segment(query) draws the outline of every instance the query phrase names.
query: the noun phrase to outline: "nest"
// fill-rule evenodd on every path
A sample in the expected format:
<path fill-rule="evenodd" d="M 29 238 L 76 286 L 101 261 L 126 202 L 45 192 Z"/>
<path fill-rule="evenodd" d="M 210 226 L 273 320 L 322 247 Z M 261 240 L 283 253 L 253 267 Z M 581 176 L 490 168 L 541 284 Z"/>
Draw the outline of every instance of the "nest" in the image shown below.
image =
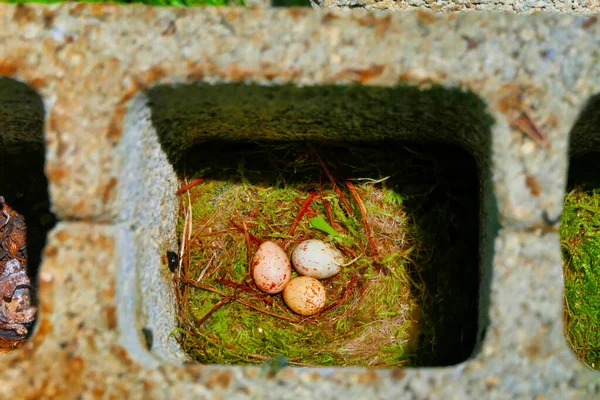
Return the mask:
<path fill-rule="evenodd" d="M 201 363 L 256 363 L 282 354 L 291 364 L 303 365 L 374 366 L 378 367 L 403 365 L 415 355 L 422 306 L 428 294 L 419 263 L 432 259 L 432 249 L 423 245 L 420 231 L 404 204 L 407 197 L 398 189 L 408 168 L 414 168 L 416 164 L 400 160 L 392 153 L 381 159 L 381 148 L 376 152 L 367 147 L 338 146 L 318 148 L 306 143 L 250 145 L 246 144 L 216 143 L 202 146 L 202 152 L 188 154 L 186 164 L 188 183 L 181 188 L 181 217 L 179 227 L 181 250 L 180 266 L 175 274 L 180 327 L 177 333 L 184 350 Z M 327 305 L 318 314 L 308 317 L 297 316 L 284 303 L 281 294 L 267 295 L 258 290 L 250 275 L 249 266 L 256 247 L 267 240 L 277 243 L 290 255 L 297 244 L 306 239 L 320 239 L 331 243 L 344 255 L 346 263 L 339 274 L 322 281 L 327 290 Z M 410 198 L 426 195 L 431 186 L 424 186 Z"/>

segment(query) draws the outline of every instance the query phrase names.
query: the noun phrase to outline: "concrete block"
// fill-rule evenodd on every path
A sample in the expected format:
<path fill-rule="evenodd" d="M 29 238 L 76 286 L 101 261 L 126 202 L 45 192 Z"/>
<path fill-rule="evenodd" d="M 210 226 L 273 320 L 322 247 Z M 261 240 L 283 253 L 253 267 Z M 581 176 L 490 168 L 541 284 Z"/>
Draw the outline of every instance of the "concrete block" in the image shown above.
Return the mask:
<path fill-rule="evenodd" d="M 173 9 L 76 4 L 48 5 L 0 5 L 0 76 L 0 127 L 10 127 L 17 137 L 27 137 L 32 120 L 43 118 L 45 161 L 52 211 L 61 221 L 51 232 L 39 274 L 40 311 L 35 333 L 22 349 L 0 356 L 0 397 L 63 398 L 346 398 L 592 398 L 600 394 L 600 374 L 579 364 L 565 342 L 562 327 L 562 274 L 557 225 L 562 206 L 572 135 L 574 152 L 598 149 L 597 98 L 600 90 L 600 23 L 594 17 L 563 14 L 458 13 L 437 15 L 421 11 L 369 13 L 363 10 L 261 9 Z M 376 370 L 360 368 L 286 369 L 270 378 L 257 367 L 191 365 L 169 334 L 176 323 L 171 277 L 164 254 L 175 247 L 177 176 L 165 147 L 183 150 L 197 141 L 212 137 L 261 140 L 307 138 L 307 132 L 270 130 L 264 117 L 258 137 L 240 129 L 227 132 L 206 131 L 198 111 L 211 86 L 232 83 L 251 84 L 260 95 L 289 83 L 305 89 L 304 93 L 329 85 L 359 84 L 367 87 L 384 106 L 367 111 L 381 127 L 400 126 L 404 129 L 345 134 L 336 130 L 335 120 L 327 120 L 328 133 L 315 136 L 351 141 L 389 139 L 456 144 L 468 150 L 478 162 L 482 203 L 480 329 L 477 350 L 469 360 L 453 367 Z M 381 116 L 395 96 L 405 98 L 397 115 Z M 37 93 L 37 99 L 19 94 L 23 84 Z M 44 113 L 24 113 L 29 104 L 40 104 Z M 452 101 L 439 103 L 432 93 L 441 93 Z M 529 8 L 559 7 L 559 3 L 537 4 Z M 318 105 L 334 109 L 340 98 Z M 143 333 L 144 327 L 152 332 L 152 344 Z M 14 92 L 14 103 L 5 101 Z"/>

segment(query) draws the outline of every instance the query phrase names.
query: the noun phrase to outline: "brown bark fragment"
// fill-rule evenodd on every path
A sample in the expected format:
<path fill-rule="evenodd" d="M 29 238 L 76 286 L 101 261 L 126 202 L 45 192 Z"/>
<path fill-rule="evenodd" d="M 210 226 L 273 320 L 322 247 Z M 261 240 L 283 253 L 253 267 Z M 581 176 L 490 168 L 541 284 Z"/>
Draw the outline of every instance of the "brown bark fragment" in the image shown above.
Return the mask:
<path fill-rule="evenodd" d="M 9 351 L 22 345 L 36 316 L 37 309 L 33 304 L 33 288 L 27 273 L 26 227 L 23 217 L 6 203 L 4 197 L 0 196 L 0 350 Z"/>

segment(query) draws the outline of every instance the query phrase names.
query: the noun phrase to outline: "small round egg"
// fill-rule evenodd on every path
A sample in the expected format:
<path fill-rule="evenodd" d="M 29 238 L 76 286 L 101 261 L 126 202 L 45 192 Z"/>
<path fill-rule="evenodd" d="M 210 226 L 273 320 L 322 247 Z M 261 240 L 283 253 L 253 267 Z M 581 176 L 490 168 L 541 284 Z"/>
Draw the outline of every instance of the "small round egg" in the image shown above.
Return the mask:
<path fill-rule="evenodd" d="M 301 276 L 293 279 L 288 283 L 283 292 L 283 298 L 285 302 L 292 311 L 303 316 L 308 316 L 316 314 L 325 307 L 326 299 L 326 290 L 321 282 L 314 278 L 306 276 Z"/>
<path fill-rule="evenodd" d="M 291 279 L 291 266 L 287 255 L 281 247 L 270 241 L 266 241 L 261 244 L 254 255 L 252 262 L 252 272 L 253 278 L 258 288 L 262 291 L 269 294 L 275 294 L 281 292 Z"/>
<path fill-rule="evenodd" d="M 292 262 L 297 272 L 301 275 L 308 276 L 319 279 L 326 279 L 340 272 L 340 265 L 344 260 L 342 255 L 335 247 L 320 240 L 310 239 L 302 242 L 295 248 L 292 254 Z"/>

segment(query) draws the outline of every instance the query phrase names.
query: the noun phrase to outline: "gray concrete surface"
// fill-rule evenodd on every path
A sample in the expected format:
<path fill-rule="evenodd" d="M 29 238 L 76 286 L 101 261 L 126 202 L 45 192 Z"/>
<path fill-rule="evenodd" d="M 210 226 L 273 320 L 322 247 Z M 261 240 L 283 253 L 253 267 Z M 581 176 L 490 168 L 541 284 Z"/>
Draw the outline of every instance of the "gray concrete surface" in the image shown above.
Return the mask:
<path fill-rule="evenodd" d="M 600 7 L 600 3 L 596 0 L 571 1 L 555 0 L 483 0 L 475 1 L 461 0 L 449 1 L 439 0 L 435 1 L 425 0 L 310 0 L 313 7 L 352 9 L 360 8 L 372 11 L 397 11 L 415 9 L 447 13 L 467 11 L 506 12 L 525 14 L 531 14 L 541 12 L 557 12 L 581 15 L 596 15 Z"/>
<path fill-rule="evenodd" d="M 296 398 L 391 398 L 590 399 L 600 396 L 600 374 L 579 364 L 564 340 L 562 320 L 562 270 L 557 226 L 544 221 L 543 210 L 553 217 L 560 214 L 567 174 L 570 132 L 577 125 L 578 145 L 594 147 L 598 133 L 592 112 L 580 114 L 590 99 L 600 93 L 600 24 L 590 17 L 562 14 L 519 15 L 499 13 L 432 14 L 421 11 L 370 14 L 363 10 L 169 9 L 74 4 L 13 6 L 0 4 L 0 74 L 35 88 L 45 107 L 46 167 L 53 209 L 62 221 L 50 234 L 39 276 L 40 313 L 35 333 L 22 349 L 0 356 L 0 398 Z M 483 104 L 495 123 L 479 135 L 457 137 L 480 161 L 483 199 L 482 271 L 484 281 L 481 318 L 490 320 L 474 357 L 454 367 L 376 370 L 359 368 L 286 368 L 274 377 L 266 377 L 258 367 L 188 365 L 166 334 L 173 324 L 173 305 L 163 251 L 173 248 L 175 176 L 160 145 L 160 129 L 145 103 L 150 88 L 196 82 L 213 83 L 241 82 L 269 86 L 291 83 L 301 86 L 355 83 L 389 88 L 401 84 L 425 89 L 432 86 L 467 89 Z M 180 115 L 177 100 L 158 96 L 166 105 L 153 113 L 194 135 L 194 112 Z M 443 127 L 449 121 L 462 122 L 464 117 L 432 113 L 426 119 Z M 435 141 L 443 140 L 435 130 L 420 131 L 412 127 L 405 135 Z M 140 330 L 148 325 L 156 331 L 156 342 L 148 352 Z M 0 114 L 26 130 L 28 125 L 9 112 Z M 533 140 L 529 135 L 534 124 L 547 140 Z"/>

